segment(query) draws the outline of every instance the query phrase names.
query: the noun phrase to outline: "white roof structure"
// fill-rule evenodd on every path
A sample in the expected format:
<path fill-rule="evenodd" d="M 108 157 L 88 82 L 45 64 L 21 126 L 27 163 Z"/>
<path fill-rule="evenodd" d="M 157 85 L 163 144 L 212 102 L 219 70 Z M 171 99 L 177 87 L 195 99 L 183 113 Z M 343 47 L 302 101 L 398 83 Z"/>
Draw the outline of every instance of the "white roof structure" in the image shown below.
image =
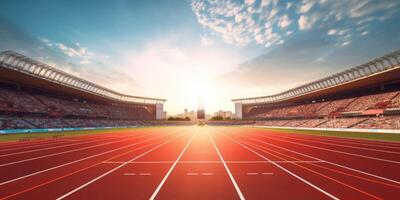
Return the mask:
<path fill-rule="evenodd" d="M 116 101 L 126 103 L 156 104 L 162 104 L 167 100 L 165 99 L 151 98 L 145 97 L 126 95 L 116 92 L 112 90 L 91 82 L 65 72 L 55 68 L 12 51 L 5 51 L 0 54 L 0 67 L 3 67 L 45 80 L 53 82 L 72 88 Z"/>
<path fill-rule="evenodd" d="M 372 76 L 396 69 L 400 67 L 400 49 L 366 63 L 352 68 L 347 70 L 324 78 L 283 92 L 278 94 L 267 96 L 246 98 L 234 99 L 231 100 L 235 103 L 247 104 L 270 103 L 275 103 L 290 99 L 296 97 L 304 95 L 321 90 L 330 88 L 351 82 L 353 82 L 367 77 Z"/>

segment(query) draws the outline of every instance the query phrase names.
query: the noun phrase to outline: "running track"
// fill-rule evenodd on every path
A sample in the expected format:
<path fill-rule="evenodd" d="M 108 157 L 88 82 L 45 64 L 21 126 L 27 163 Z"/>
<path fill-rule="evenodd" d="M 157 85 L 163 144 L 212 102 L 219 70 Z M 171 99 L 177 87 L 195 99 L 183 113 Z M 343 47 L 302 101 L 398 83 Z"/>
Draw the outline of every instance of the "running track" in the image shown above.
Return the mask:
<path fill-rule="evenodd" d="M 160 127 L 158 128 L 135 129 L 104 134 L 70 137 L 54 140 L 0 143 L 0 199 L 169 199 L 398 199 L 400 195 L 400 143 L 293 134 L 277 133 L 269 130 L 240 127 Z"/>

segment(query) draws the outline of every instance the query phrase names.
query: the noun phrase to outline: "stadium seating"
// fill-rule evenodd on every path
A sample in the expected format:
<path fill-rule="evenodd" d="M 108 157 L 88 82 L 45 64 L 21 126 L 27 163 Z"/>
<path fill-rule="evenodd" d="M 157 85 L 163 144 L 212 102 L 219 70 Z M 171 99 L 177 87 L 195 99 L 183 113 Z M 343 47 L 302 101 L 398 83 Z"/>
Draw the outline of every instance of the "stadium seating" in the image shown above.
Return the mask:
<path fill-rule="evenodd" d="M 279 120 L 257 121 L 255 125 L 268 126 L 293 127 L 320 128 L 344 128 L 367 129 L 400 129 L 400 116 L 380 116 L 378 117 L 358 117 L 348 118 L 326 119 L 320 119 L 298 120 Z"/>
<path fill-rule="evenodd" d="M 0 87 L 0 129 L 20 129 L 43 128 L 57 128 L 80 127 L 103 127 L 124 126 L 149 125 L 149 122 L 140 122 L 143 120 L 150 120 L 154 119 L 153 114 L 143 106 L 139 105 L 125 105 L 103 104 L 92 102 L 88 102 L 72 98 L 66 98 L 58 96 L 50 96 L 37 91 L 33 91 L 17 90 L 13 88 L 4 87 Z"/>

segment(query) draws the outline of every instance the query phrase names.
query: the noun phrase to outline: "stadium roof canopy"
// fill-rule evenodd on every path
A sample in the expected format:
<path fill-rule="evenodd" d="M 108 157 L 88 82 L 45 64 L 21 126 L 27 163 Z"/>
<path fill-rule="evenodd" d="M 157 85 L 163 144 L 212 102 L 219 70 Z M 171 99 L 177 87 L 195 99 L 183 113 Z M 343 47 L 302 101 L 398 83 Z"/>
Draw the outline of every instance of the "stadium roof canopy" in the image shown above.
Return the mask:
<path fill-rule="evenodd" d="M 400 49 L 391 53 L 375 59 L 371 61 L 344 71 L 307 84 L 285 91 L 281 93 L 269 96 L 255 97 L 248 98 L 232 99 L 233 103 L 252 104 L 264 104 L 285 102 L 308 99 L 336 93 L 357 88 L 366 87 L 375 84 L 400 79 Z"/>
<path fill-rule="evenodd" d="M 75 95 L 81 95 L 91 97 L 100 100 L 110 101 L 122 103 L 157 104 L 161 104 L 165 102 L 165 99 L 151 98 L 136 96 L 125 95 L 91 82 L 65 72 L 12 51 L 5 51 L 0 54 L 0 78 L 12 81 L 16 81 L 44 89 L 61 90 L 58 92 L 66 92 Z"/>

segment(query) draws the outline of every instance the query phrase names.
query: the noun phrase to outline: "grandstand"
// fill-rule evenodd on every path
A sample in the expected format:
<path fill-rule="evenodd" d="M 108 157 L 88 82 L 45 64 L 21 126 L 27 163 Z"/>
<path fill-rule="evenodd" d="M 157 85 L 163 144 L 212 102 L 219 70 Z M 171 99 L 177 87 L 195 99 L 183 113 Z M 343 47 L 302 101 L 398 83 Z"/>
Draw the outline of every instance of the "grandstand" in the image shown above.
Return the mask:
<path fill-rule="evenodd" d="M 259 97 L 235 99 L 232 100 L 235 104 L 237 118 L 248 120 L 256 120 L 258 125 L 285 127 L 328 128 L 384 129 L 400 129 L 400 50 L 396 51 L 366 63 L 347 70 L 275 95 Z"/>
<path fill-rule="evenodd" d="M 163 99 L 125 95 L 114 91 L 91 82 L 67 73 L 48 65 L 11 51 L 7 51 L 0 54 L 0 129 L 20 129 L 55 128 L 98 127 L 133 126 L 140 125 L 144 125 L 152 121 L 163 119 L 163 103 L 167 100 Z"/>

